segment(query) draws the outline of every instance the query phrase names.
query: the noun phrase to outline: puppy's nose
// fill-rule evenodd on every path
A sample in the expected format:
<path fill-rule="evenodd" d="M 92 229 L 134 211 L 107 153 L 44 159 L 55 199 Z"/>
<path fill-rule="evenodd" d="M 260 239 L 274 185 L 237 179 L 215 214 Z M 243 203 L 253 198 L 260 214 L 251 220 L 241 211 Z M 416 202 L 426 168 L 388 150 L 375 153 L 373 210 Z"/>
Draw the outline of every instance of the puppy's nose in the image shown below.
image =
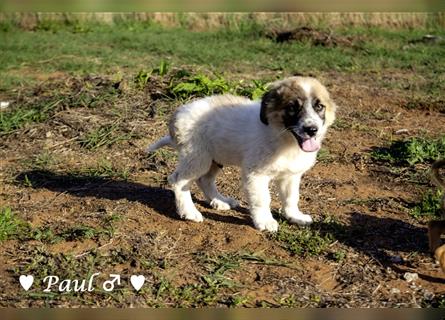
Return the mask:
<path fill-rule="evenodd" d="M 311 137 L 315 136 L 316 132 L 317 134 L 318 128 L 315 126 L 305 126 L 304 128 L 303 126 L 303 131 L 309 135 Z"/>

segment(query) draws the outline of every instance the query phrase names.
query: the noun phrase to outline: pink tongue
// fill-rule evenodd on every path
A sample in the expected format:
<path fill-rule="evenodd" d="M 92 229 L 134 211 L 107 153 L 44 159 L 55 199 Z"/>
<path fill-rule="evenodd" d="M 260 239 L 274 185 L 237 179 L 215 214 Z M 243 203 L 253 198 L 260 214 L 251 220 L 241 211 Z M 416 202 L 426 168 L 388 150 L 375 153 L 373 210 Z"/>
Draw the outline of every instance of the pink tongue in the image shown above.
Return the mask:
<path fill-rule="evenodd" d="M 301 146 L 304 152 L 312 152 L 316 151 L 320 149 L 320 145 L 319 142 L 317 142 L 315 138 L 311 138 L 304 141 Z"/>

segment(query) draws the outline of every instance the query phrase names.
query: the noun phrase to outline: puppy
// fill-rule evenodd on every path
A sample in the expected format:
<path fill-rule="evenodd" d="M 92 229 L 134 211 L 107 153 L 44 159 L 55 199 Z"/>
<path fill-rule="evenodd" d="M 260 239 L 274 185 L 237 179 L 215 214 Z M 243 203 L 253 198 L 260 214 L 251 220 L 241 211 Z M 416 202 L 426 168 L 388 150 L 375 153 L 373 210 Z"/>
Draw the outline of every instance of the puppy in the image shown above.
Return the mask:
<path fill-rule="evenodd" d="M 282 204 L 282 213 L 289 222 L 304 226 L 312 223 L 311 215 L 303 214 L 298 207 L 300 181 L 303 174 L 315 164 L 317 153 L 328 128 L 335 119 L 336 104 L 332 101 L 326 88 L 317 80 L 311 77 L 292 77 L 272 83 L 260 101 L 252 101 L 246 98 L 229 95 L 210 96 L 179 107 L 170 121 L 169 134 L 150 146 L 146 151 L 151 152 L 168 144 L 178 151 L 179 162 L 175 172 L 167 178 L 175 194 L 177 210 L 181 218 L 198 222 L 204 221 L 202 215 L 193 204 L 190 192 L 191 183 L 196 182 L 204 194 L 211 207 L 220 210 L 226 210 L 237 206 L 237 202 L 233 199 L 221 195 L 216 188 L 215 179 L 223 166 L 241 166 L 243 187 L 246 193 L 252 219 L 256 229 L 274 232 L 278 230 L 278 224 L 271 214 L 270 205 L 269 183 L 274 180 L 277 184 Z"/>

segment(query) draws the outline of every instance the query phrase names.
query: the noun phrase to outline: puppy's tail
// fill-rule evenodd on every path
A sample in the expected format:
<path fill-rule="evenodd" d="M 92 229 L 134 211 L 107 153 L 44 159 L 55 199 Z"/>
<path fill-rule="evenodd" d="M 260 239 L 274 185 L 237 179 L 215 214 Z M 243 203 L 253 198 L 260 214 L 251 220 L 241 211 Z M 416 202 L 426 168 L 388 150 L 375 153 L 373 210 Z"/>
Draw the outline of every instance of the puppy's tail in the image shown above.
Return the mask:
<path fill-rule="evenodd" d="M 145 151 L 147 152 L 145 153 L 150 153 L 156 151 L 156 150 L 168 145 L 172 147 L 173 143 L 172 139 L 170 135 L 167 135 L 162 138 L 154 143 L 148 146 Z"/>

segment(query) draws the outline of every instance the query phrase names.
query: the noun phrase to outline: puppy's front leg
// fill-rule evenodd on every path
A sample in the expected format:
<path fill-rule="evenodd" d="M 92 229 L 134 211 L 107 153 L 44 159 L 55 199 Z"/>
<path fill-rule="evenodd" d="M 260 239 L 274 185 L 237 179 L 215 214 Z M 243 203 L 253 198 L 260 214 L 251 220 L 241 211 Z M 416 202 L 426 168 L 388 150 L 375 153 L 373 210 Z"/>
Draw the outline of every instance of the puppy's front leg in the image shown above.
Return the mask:
<path fill-rule="evenodd" d="M 310 215 L 304 214 L 300 211 L 298 207 L 299 195 L 299 190 L 301 178 L 301 175 L 293 175 L 289 176 L 283 177 L 277 181 L 277 183 L 282 204 L 282 209 L 284 217 L 291 223 L 297 224 L 301 226 L 311 225 L 312 219 Z"/>
<path fill-rule="evenodd" d="M 251 217 L 256 228 L 261 231 L 266 230 L 266 231 L 275 232 L 278 230 L 278 222 L 273 217 L 270 211 L 270 202 L 271 200 L 269 190 L 269 185 L 270 179 L 268 176 L 264 176 L 252 174 L 247 174 L 244 179 L 244 186 L 248 199 Z"/>

